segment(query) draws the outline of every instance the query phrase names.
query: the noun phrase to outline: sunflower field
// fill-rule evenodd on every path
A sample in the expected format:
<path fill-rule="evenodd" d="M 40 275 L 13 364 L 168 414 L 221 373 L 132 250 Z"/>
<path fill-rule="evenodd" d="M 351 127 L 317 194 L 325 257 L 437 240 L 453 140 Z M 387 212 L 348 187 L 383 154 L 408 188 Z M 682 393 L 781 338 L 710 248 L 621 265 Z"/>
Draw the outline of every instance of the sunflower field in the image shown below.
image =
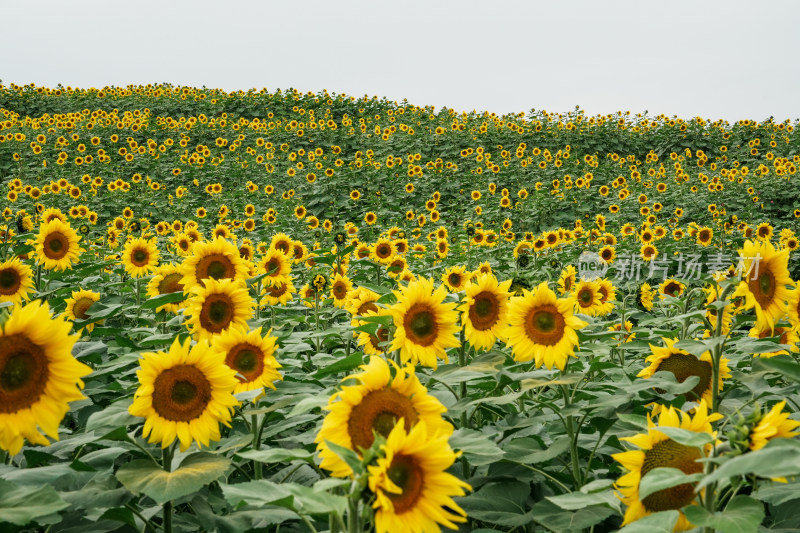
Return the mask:
<path fill-rule="evenodd" d="M 82 89 L 0 85 L 0 184 L 3 200 L 0 224 L 0 530 L 60 532 L 252 531 L 311 532 L 566 531 L 648 533 L 692 530 L 731 533 L 800 530 L 800 293 L 797 251 L 800 246 L 800 138 L 792 121 L 713 121 L 621 112 L 604 116 L 537 111 L 512 115 L 457 111 L 326 92 L 237 91 L 158 85 Z"/>

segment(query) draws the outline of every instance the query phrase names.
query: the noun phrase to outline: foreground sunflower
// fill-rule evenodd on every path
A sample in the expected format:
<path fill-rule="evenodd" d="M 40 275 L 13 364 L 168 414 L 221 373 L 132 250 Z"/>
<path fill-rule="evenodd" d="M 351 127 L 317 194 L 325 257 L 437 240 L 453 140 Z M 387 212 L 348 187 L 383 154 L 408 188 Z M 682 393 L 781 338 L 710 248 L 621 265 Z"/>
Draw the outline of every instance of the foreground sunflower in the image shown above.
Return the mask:
<path fill-rule="evenodd" d="M 543 282 L 532 291 L 523 290 L 523 296 L 510 299 L 509 316 L 504 340 L 512 349 L 514 359 L 519 362 L 534 360 L 536 367 L 546 366 L 549 370 L 556 366 L 559 370 L 563 370 L 569 357 L 574 357 L 574 348 L 578 343 L 577 331 L 588 324 L 573 315 L 574 299 L 558 299 L 553 291 Z"/>
<path fill-rule="evenodd" d="M 454 308 L 456 304 L 443 302 L 447 294 L 445 287 L 441 284 L 434 292 L 432 279 L 421 278 L 394 292 L 398 302 L 387 310 L 393 318 L 396 331 L 389 350 L 400 350 L 402 361 L 437 368 L 437 357 L 447 362 L 446 348 L 458 347 L 460 344 L 456 334 L 459 330 L 457 313 Z"/>
<path fill-rule="evenodd" d="M 186 451 L 194 440 L 200 446 L 209 446 L 210 442 L 220 440 L 219 422 L 229 426 L 232 409 L 239 404 L 232 392 L 238 383 L 235 377 L 236 371 L 226 366 L 224 353 L 213 349 L 204 340 L 191 347 L 191 338 L 182 343 L 176 338 L 168 352 L 143 353 L 137 375 L 140 383 L 128 412 L 132 415 L 145 418 L 142 435 L 152 443 L 160 442 L 163 449 L 169 446 L 178 438 L 181 451 Z"/>
<path fill-rule="evenodd" d="M 183 276 L 180 266 L 173 263 L 166 263 L 157 268 L 154 275 L 149 281 L 147 287 L 147 295 L 152 298 L 160 295 L 178 292 L 183 292 L 184 288 L 182 282 Z M 157 312 L 164 311 L 170 313 L 176 313 L 185 306 L 185 302 L 170 303 L 160 306 L 156 310 Z"/>
<path fill-rule="evenodd" d="M 80 289 L 72 292 L 71 297 L 65 300 L 66 308 L 64 312 L 65 318 L 72 320 L 84 320 L 90 317 L 89 312 L 92 305 L 100 299 L 100 294 L 89 290 Z M 87 333 L 91 333 L 95 326 L 94 322 L 85 327 Z M 99 323 L 103 323 L 102 319 Z"/>
<path fill-rule="evenodd" d="M 219 237 L 209 242 L 198 242 L 194 243 L 191 254 L 185 258 L 181 266 L 183 277 L 182 281 L 185 291 L 191 290 L 195 285 L 201 284 L 207 279 L 221 280 L 226 279 L 234 279 L 242 282 L 247 278 L 249 269 L 245 261 L 241 259 L 238 249 L 233 243 Z"/>
<path fill-rule="evenodd" d="M 321 460 L 320 467 L 330 471 L 335 477 L 347 477 L 353 470 L 327 446 L 327 441 L 359 452 L 372 446 L 375 433 L 387 437 L 401 418 L 407 431 L 418 422 L 424 422 L 431 433 L 449 436 L 453 431 L 453 427 L 441 417 L 447 409 L 422 386 L 410 365 L 400 368 L 392 360 L 388 363 L 382 357 L 372 356 L 368 364 L 360 367 L 362 371 L 347 377 L 342 381 L 357 383 L 353 385 L 343 385 L 341 391 L 332 395 L 326 408 L 328 412 L 315 439 Z"/>
<path fill-rule="evenodd" d="M 157 266 L 159 259 L 159 253 L 155 239 L 145 239 L 140 237 L 128 240 L 125 245 L 122 257 L 122 261 L 126 271 L 132 278 L 140 278 L 149 275 Z"/>
<path fill-rule="evenodd" d="M 7 261 L 0 263 L 0 302 L 9 302 L 16 304 L 29 299 L 28 293 L 33 289 L 33 276 L 31 268 L 20 260 L 17 256 Z"/>
<path fill-rule="evenodd" d="M 385 444 L 380 446 L 385 456 L 377 460 L 377 465 L 368 467 L 370 490 L 377 496 L 374 504 L 376 533 L 440 531 L 440 524 L 452 529 L 459 529 L 455 522 L 466 522 L 466 514 L 452 498 L 464 496 L 471 486 L 445 471 L 455 462 L 459 454 L 454 453 L 448 443 L 448 436 L 429 430 L 423 422 L 414 426 L 409 433 L 402 424 L 397 424 L 390 433 Z"/>
<path fill-rule="evenodd" d="M 80 238 L 71 226 L 57 218 L 42 224 L 35 242 L 36 261 L 48 270 L 64 270 L 72 268 L 72 264 L 78 262 L 80 253 L 84 251 L 79 245 Z"/>
<path fill-rule="evenodd" d="M 246 326 L 247 320 L 253 316 L 253 302 L 245 286 L 232 279 L 217 280 L 210 278 L 205 280 L 205 286 L 196 285 L 192 290 L 192 296 L 188 299 L 186 311 L 187 321 L 184 323 L 197 340 L 212 340 L 214 336 L 219 334 L 235 326 Z"/>
<path fill-rule="evenodd" d="M 265 387 L 275 389 L 273 382 L 283 378 L 277 370 L 281 367 L 274 355 L 277 350 L 276 344 L 277 338 L 271 336 L 272 330 L 268 331 L 266 336 L 262 337 L 261 328 L 250 330 L 247 326 L 231 328 L 215 337 L 212 343 L 212 348 L 225 354 L 225 364 L 230 368 L 236 371 L 238 382 L 233 392 L 235 394 Z"/>
<path fill-rule="evenodd" d="M 710 434 L 715 437 L 717 432 L 712 432 L 711 423 L 723 417 L 717 413 L 709 415 L 706 401 L 701 401 L 693 417 L 670 406 L 662 408 L 657 427 L 648 416 L 648 432 L 621 439 L 629 442 L 640 449 L 614 454 L 612 457 L 630 472 L 619 478 L 615 486 L 621 496 L 622 501 L 627 507 L 624 517 L 623 526 L 653 513 L 668 510 L 679 510 L 697 501 L 693 483 L 687 483 L 658 491 L 642 499 L 639 496 L 639 485 L 642 477 L 655 468 L 662 467 L 676 468 L 687 474 L 703 473 L 703 463 L 697 461 L 711 452 L 711 443 L 702 448 L 687 446 L 674 441 L 658 430 L 658 427 L 678 427 L 686 430 Z M 694 527 L 681 511 L 674 531 L 685 531 Z"/>
<path fill-rule="evenodd" d="M 491 274 L 481 274 L 467 285 L 464 299 L 459 309 L 462 314 L 462 323 L 464 324 L 466 340 L 476 349 L 488 350 L 493 346 L 505 327 L 508 310 L 508 302 L 511 295 L 510 291 L 511 279 L 501 283 Z"/>
<path fill-rule="evenodd" d="M 755 309 L 758 323 L 766 327 L 773 328 L 775 323 L 783 316 L 787 309 L 786 302 L 790 296 L 790 291 L 787 286 L 794 286 L 788 271 L 789 250 L 776 250 L 770 242 L 764 241 L 755 243 L 748 240 L 739 252 L 739 256 L 742 278 L 731 298 L 744 297 L 744 309 Z"/>
<path fill-rule="evenodd" d="M 71 324 L 62 317 L 51 318 L 48 304 L 35 300 L 24 307 L 14 306 L 10 316 L 2 326 L 0 337 L 0 447 L 13 455 L 19 453 L 25 439 L 34 444 L 49 445 L 49 441 L 44 435 L 58 441 L 58 426 L 69 409 L 68 403 L 82 399 L 83 378 L 92 372 L 91 368 L 76 360 L 71 353 L 79 335 L 70 335 Z"/>

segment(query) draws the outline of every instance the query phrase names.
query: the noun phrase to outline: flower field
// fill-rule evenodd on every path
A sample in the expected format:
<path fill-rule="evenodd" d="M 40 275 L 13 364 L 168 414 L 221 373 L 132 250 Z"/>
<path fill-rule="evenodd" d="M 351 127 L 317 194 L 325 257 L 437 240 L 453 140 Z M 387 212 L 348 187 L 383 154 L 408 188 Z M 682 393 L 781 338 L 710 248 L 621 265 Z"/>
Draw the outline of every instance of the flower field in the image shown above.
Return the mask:
<path fill-rule="evenodd" d="M 164 85 L 82 89 L 0 85 L 0 184 L 3 200 L 0 224 L 0 530 L 64 532 L 280 531 L 347 532 L 515 531 L 668 532 L 694 529 L 727 533 L 800 530 L 800 387 L 800 269 L 796 260 L 800 243 L 800 139 L 794 122 L 740 120 L 735 123 L 619 112 L 605 116 L 537 111 L 512 115 L 456 111 L 325 92 L 216 90 Z"/>

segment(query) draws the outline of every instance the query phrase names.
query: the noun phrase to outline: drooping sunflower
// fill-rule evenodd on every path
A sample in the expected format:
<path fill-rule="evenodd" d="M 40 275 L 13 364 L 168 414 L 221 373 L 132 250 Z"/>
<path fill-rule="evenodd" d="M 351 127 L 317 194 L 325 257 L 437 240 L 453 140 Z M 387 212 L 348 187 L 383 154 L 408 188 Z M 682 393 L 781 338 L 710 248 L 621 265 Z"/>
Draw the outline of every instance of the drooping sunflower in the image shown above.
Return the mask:
<path fill-rule="evenodd" d="M 748 240 L 739 252 L 739 257 L 742 279 L 731 297 L 735 298 L 739 296 L 744 298 L 743 309 L 755 309 L 758 323 L 770 328 L 786 313 L 786 302 L 790 296 L 790 291 L 787 286 L 794 285 L 789 275 L 788 268 L 789 250 L 776 250 L 770 242 L 766 241 L 755 243 Z"/>
<path fill-rule="evenodd" d="M 573 290 L 577 279 L 577 272 L 574 266 L 568 265 L 561 272 L 558 282 L 558 290 L 560 295 L 563 296 L 570 294 Z"/>
<path fill-rule="evenodd" d="M 388 309 L 388 313 L 393 317 L 396 331 L 389 350 L 400 350 L 402 361 L 437 368 L 437 358 L 441 358 L 448 362 L 446 348 L 458 347 L 460 343 L 455 334 L 459 331 L 457 312 L 455 310 L 455 303 L 444 303 L 447 292 L 443 284 L 434 290 L 432 279 L 419 278 L 394 293 L 397 298 L 397 303 Z"/>
<path fill-rule="evenodd" d="M 487 350 L 492 347 L 505 328 L 508 309 L 508 301 L 511 296 L 510 289 L 512 281 L 508 280 L 501 283 L 491 274 L 481 274 L 467 285 L 464 299 L 458 309 L 462 314 L 462 322 L 464 326 L 466 339 L 474 348 Z"/>
<path fill-rule="evenodd" d="M 281 366 L 275 357 L 277 337 L 271 336 L 271 329 L 262 338 L 262 331 L 260 327 L 251 331 L 247 326 L 239 326 L 229 329 L 214 338 L 212 342 L 212 348 L 225 354 L 225 364 L 230 368 L 236 371 L 238 382 L 233 392 L 235 394 L 265 387 L 275 389 L 273 382 L 283 378 L 278 371 Z"/>
<path fill-rule="evenodd" d="M 0 302 L 11 302 L 17 304 L 29 299 L 28 293 L 33 289 L 33 276 L 31 268 L 20 260 L 18 257 L 14 257 L 7 261 L 0 263 Z"/>
<path fill-rule="evenodd" d="M 220 280 L 229 279 L 243 281 L 247 278 L 248 272 L 247 264 L 241 259 L 237 247 L 232 243 L 222 238 L 216 238 L 212 241 L 194 243 L 191 254 L 185 258 L 181 266 L 183 278 L 184 291 L 188 291 L 198 284 L 202 285 L 208 279 Z"/>
<path fill-rule="evenodd" d="M 263 279 L 265 284 L 269 286 L 280 285 L 290 281 L 291 265 L 291 259 L 278 250 L 271 247 L 259 260 L 257 264 L 257 269 L 259 273 L 266 274 Z"/>
<path fill-rule="evenodd" d="M 403 424 L 397 424 L 389 434 L 386 443 L 380 447 L 385 455 L 378 459 L 376 465 L 368 467 L 370 490 L 377 496 L 374 504 L 376 533 L 391 533 L 399 531 L 440 531 L 440 524 L 452 529 L 459 529 L 455 522 L 466 522 L 466 513 L 454 502 L 453 497 L 464 496 L 472 487 L 446 471 L 459 456 L 449 447 L 447 435 L 437 434 L 423 423 L 418 423 L 408 432 Z"/>
<path fill-rule="evenodd" d="M 261 305 L 284 306 L 292 299 L 297 290 L 291 280 L 280 285 L 264 286 L 261 293 L 264 297 L 261 302 Z"/>
<path fill-rule="evenodd" d="M 771 440 L 775 438 L 790 438 L 800 434 L 796 430 L 800 425 L 800 421 L 793 420 L 789 419 L 790 414 L 782 412 L 786 403 L 786 399 L 775 405 L 770 411 L 760 417 L 753 426 L 749 435 L 749 446 L 750 450 L 755 451 L 761 449 Z"/>
<path fill-rule="evenodd" d="M 41 264 L 47 270 L 62 270 L 71 269 L 72 264 L 79 262 L 79 254 L 84 251 L 79 245 L 80 238 L 70 225 L 57 218 L 40 225 L 40 230 L 36 238 L 35 249 L 37 263 Z"/>
<path fill-rule="evenodd" d="M 183 292 L 184 288 L 182 282 L 183 276 L 180 265 L 172 263 L 166 263 L 157 268 L 154 275 L 147 284 L 147 295 L 151 297 L 178 292 Z M 156 309 L 157 312 L 164 311 L 170 313 L 176 313 L 185 306 L 185 302 L 169 303 L 161 306 Z"/>
<path fill-rule="evenodd" d="M 674 297 L 678 297 L 682 295 L 685 290 L 686 286 L 685 284 L 681 282 L 671 278 L 666 278 L 659 286 L 659 295 L 661 299 L 665 299 L 667 296 Z"/>
<path fill-rule="evenodd" d="M 639 487 L 642 477 L 655 468 L 663 467 L 676 468 L 687 474 L 703 473 L 703 463 L 697 461 L 710 454 L 712 445 L 708 444 L 703 448 L 687 446 L 670 439 L 657 428 L 662 427 L 675 427 L 696 432 L 709 434 L 716 438 L 716 432 L 712 430 L 711 423 L 723 417 L 718 413 L 709 415 L 706 401 L 701 401 L 695 412 L 693 417 L 670 406 L 661 409 L 657 426 L 648 415 L 648 432 L 620 439 L 637 446 L 640 450 L 632 450 L 615 454 L 612 457 L 629 471 L 616 482 L 615 487 L 620 493 L 622 501 L 627 507 L 622 525 L 631 523 L 652 513 L 669 510 L 679 510 L 686 506 L 696 502 L 695 483 L 686 483 L 658 491 L 642 499 L 639 495 Z M 694 527 L 682 512 L 673 531 L 685 531 Z"/>
<path fill-rule="evenodd" d="M 77 291 L 73 291 L 71 297 L 65 300 L 66 308 L 64 312 L 65 317 L 70 320 L 84 320 L 90 317 L 89 312 L 92 305 L 100 299 L 100 294 L 93 291 L 81 289 Z M 90 323 L 85 328 L 88 334 L 94 329 L 95 323 Z M 100 323 L 104 322 L 101 319 Z"/>
<path fill-rule="evenodd" d="M 320 467 L 330 471 L 335 477 L 345 477 L 351 474 L 351 468 L 328 447 L 326 441 L 359 452 L 372 446 L 375 432 L 387 438 L 398 421 L 403 420 L 406 431 L 419 422 L 425 423 L 432 434 L 451 435 L 454 428 L 441 417 L 447 411 L 438 399 L 428 393 L 417 377 L 411 365 L 400 367 L 392 361 L 387 362 L 381 357 L 371 356 L 368 364 L 360 367 L 362 371 L 345 378 L 341 391 L 334 393 L 325 408 L 328 412 L 315 439 L 321 460 Z"/>
<path fill-rule="evenodd" d="M 140 237 L 130 239 L 126 242 L 122 256 L 122 261 L 126 271 L 132 278 L 139 278 L 149 275 L 156 267 L 158 263 L 160 254 L 156 245 L 155 239 L 145 239 Z"/>
<path fill-rule="evenodd" d="M 450 292 L 458 292 L 464 290 L 470 279 L 470 273 L 466 271 L 466 267 L 462 265 L 458 266 L 452 266 L 445 271 L 442 276 L 442 280 Z"/>
<path fill-rule="evenodd" d="M 575 308 L 577 312 L 591 316 L 597 315 L 600 310 L 602 296 L 600 290 L 600 283 L 596 280 L 579 280 L 574 286 L 574 291 L 572 295 L 575 302 Z"/>
<path fill-rule="evenodd" d="M 85 399 L 79 390 L 83 388 L 82 378 L 90 374 L 92 369 L 77 360 L 70 354 L 79 335 L 70 335 L 71 325 L 62 315 L 51 319 L 49 305 L 36 300 L 23 307 L 15 305 L 0 331 L 0 447 L 14 456 L 19 452 L 25 439 L 34 444 L 49 445 L 49 441 L 44 435 L 58 441 L 58 427 L 65 414 L 69 411 L 69 402 Z"/>
<path fill-rule="evenodd" d="M 196 285 L 192 288 L 185 313 L 187 317 L 185 324 L 198 341 L 205 340 L 211 341 L 213 337 L 235 326 L 245 326 L 247 320 L 253 316 L 253 302 L 245 286 L 232 279 L 225 279 L 217 280 L 210 278 L 205 280 L 205 286 Z"/>
<path fill-rule="evenodd" d="M 544 365 L 551 370 L 555 365 L 559 370 L 563 370 L 569 357 L 574 357 L 574 348 L 578 343 L 577 331 L 588 324 L 573 315 L 574 298 L 558 299 L 553 291 L 543 282 L 532 291 L 523 290 L 523 296 L 510 299 L 508 324 L 504 337 L 505 342 L 511 347 L 515 360 L 521 362 L 534 360 L 537 367 Z"/>
<path fill-rule="evenodd" d="M 137 375 L 140 383 L 128 412 L 132 415 L 145 418 L 142 435 L 149 438 L 150 443 L 161 443 L 162 448 L 169 446 L 178 438 L 181 451 L 186 451 L 194 440 L 200 446 L 209 446 L 210 442 L 220 440 L 219 422 L 229 426 L 232 411 L 239 403 L 233 395 L 237 382 L 235 377 L 236 371 L 225 365 L 225 353 L 211 348 L 205 340 L 191 346 L 191 339 L 187 339 L 182 345 L 177 337 L 167 352 L 143 353 Z"/>
<path fill-rule="evenodd" d="M 651 311 L 653 307 L 656 291 L 651 287 L 649 283 L 645 282 L 640 285 L 637 290 L 637 303 L 643 308 L 648 311 Z"/>
<path fill-rule="evenodd" d="M 678 339 L 661 338 L 665 344 L 664 348 L 650 345 L 653 353 L 644 360 L 650 364 L 636 375 L 646 379 L 651 378 L 657 371 L 666 371 L 672 373 L 675 377 L 677 382 L 682 383 L 691 376 L 696 376 L 700 379 L 697 384 L 687 395 L 688 400 L 696 402 L 702 400 L 710 404 L 712 400 L 712 359 L 709 351 L 704 352 L 700 358 L 674 346 Z M 723 391 L 723 380 L 731 377 L 727 357 L 721 356 L 718 380 L 718 390 Z"/>

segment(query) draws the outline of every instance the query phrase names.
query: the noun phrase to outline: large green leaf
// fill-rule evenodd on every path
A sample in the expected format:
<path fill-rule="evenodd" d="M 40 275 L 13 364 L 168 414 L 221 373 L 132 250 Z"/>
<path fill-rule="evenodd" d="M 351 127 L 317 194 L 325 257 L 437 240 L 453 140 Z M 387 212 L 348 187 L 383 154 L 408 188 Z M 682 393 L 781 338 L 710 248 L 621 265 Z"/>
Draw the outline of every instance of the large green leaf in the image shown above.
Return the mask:
<path fill-rule="evenodd" d="M 789 439 L 775 439 L 762 449 L 723 461 L 716 470 L 701 481 L 698 486 L 698 490 L 711 483 L 729 479 L 729 478 L 746 474 L 754 474 L 759 477 L 776 478 L 796 475 L 800 475 L 800 442 Z"/>
<path fill-rule="evenodd" d="M 597 505 L 583 508 L 573 512 L 564 510 L 548 500 L 542 500 L 534 505 L 531 513 L 534 520 L 548 529 L 552 531 L 564 531 L 581 530 L 592 526 L 615 514 L 615 510 L 609 507 L 601 505 Z"/>
<path fill-rule="evenodd" d="M 738 495 L 731 499 L 723 511 L 712 513 L 700 506 L 688 506 L 684 511 L 689 521 L 697 526 L 713 528 L 713 530 L 723 533 L 756 533 L 765 515 L 763 503 L 748 496 Z"/>
<path fill-rule="evenodd" d="M 703 477 L 702 473 L 688 475 L 677 468 L 659 467 L 648 472 L 642 478 L 639 484 L 639 498 L 643 499 L 652 494 L 659 491 L 687 483 L 695 483 Z"/>
<path fill-rule="evenodd" d="M 230 460 L 225 457 L 205 452 L 200 452 L 191 455 L 184 459 L 179 468 L 171 472 L 167 472 L 148 460 L 135 460 L 125 465 L 118 470 L 116 476 L 127 489 L 136 494 L 145 494 L 160 504 L 194 493 L 213 481 L 224 475 L 230 467 Z"/>
<path fill-rule="evenodd" d="M 347 504 L 347 498 L 331 494 L 324 491 L 317 491 L 312 488 L 294 483 L 283 483 L 279 484 L 266 480 L 260 480 L 232 485 L 221 485 L 224 496 L 231 505 L 237 506 L 242 502 L 255 506 L 261 506 L 269 504 L 286 508 L 301 514 L 327 514 L 332 512 L 343 514 Z"/>
<path fill-rule="evenodd" d="M 186 299 L 186 295 L 181 291 L 176 292 L 161 294 L 150 298 L 141 304 L 141 309 L 154 309 L 167 304 L 180 302 Z"/>
<path fill-rule="evenodd" d="M 300 460 L 308 462 L 313 462 L 313 453 L 302 449 L 273 448 L 264 450 L 250 450 L 236 453 L 239 457 L 267 464 L 291 461 L 296 460 Z"/>
<path fill-rule="evenodd" d="M 0 522 L 8 522 L 20 526 L 25 525 L 39 518 L 47 516 L 69 507 L 69 503 L 63 500 L 52 486 L 43 486 L 37 487 L 19 486 L 14 483 L 0 479 Z"/>
<path fill-rule="evenodd" d="M 501 460 L 504 453 L 495 443 L 485 435 L 477 431 L 463 428 L 455 431 L 449 440 L 450 444 L 453 449 L 462 451 L 470 464 L 476 466 L 489 464 Z"/>
<path fill-rule="evenodd" d="M 679 511 L 671 510 L 651 514 L 633 522 L 620 529 L 618 533 L 672 533 L 675 525 L 680 517 Z"/>
<path fill-rule="evenodd" d="M 463 498 L 458 498 L 458 503 L 467 513 L 471 517 L 486 522 L 508 527 L 519 527 L 530 523 L 533 518 L 531 512 L 526 509 L 526 502 L 530 493 L 530 487 L 527 483 L 517 482 L 505 482 L 486 485 L 476 492 Z"/>

